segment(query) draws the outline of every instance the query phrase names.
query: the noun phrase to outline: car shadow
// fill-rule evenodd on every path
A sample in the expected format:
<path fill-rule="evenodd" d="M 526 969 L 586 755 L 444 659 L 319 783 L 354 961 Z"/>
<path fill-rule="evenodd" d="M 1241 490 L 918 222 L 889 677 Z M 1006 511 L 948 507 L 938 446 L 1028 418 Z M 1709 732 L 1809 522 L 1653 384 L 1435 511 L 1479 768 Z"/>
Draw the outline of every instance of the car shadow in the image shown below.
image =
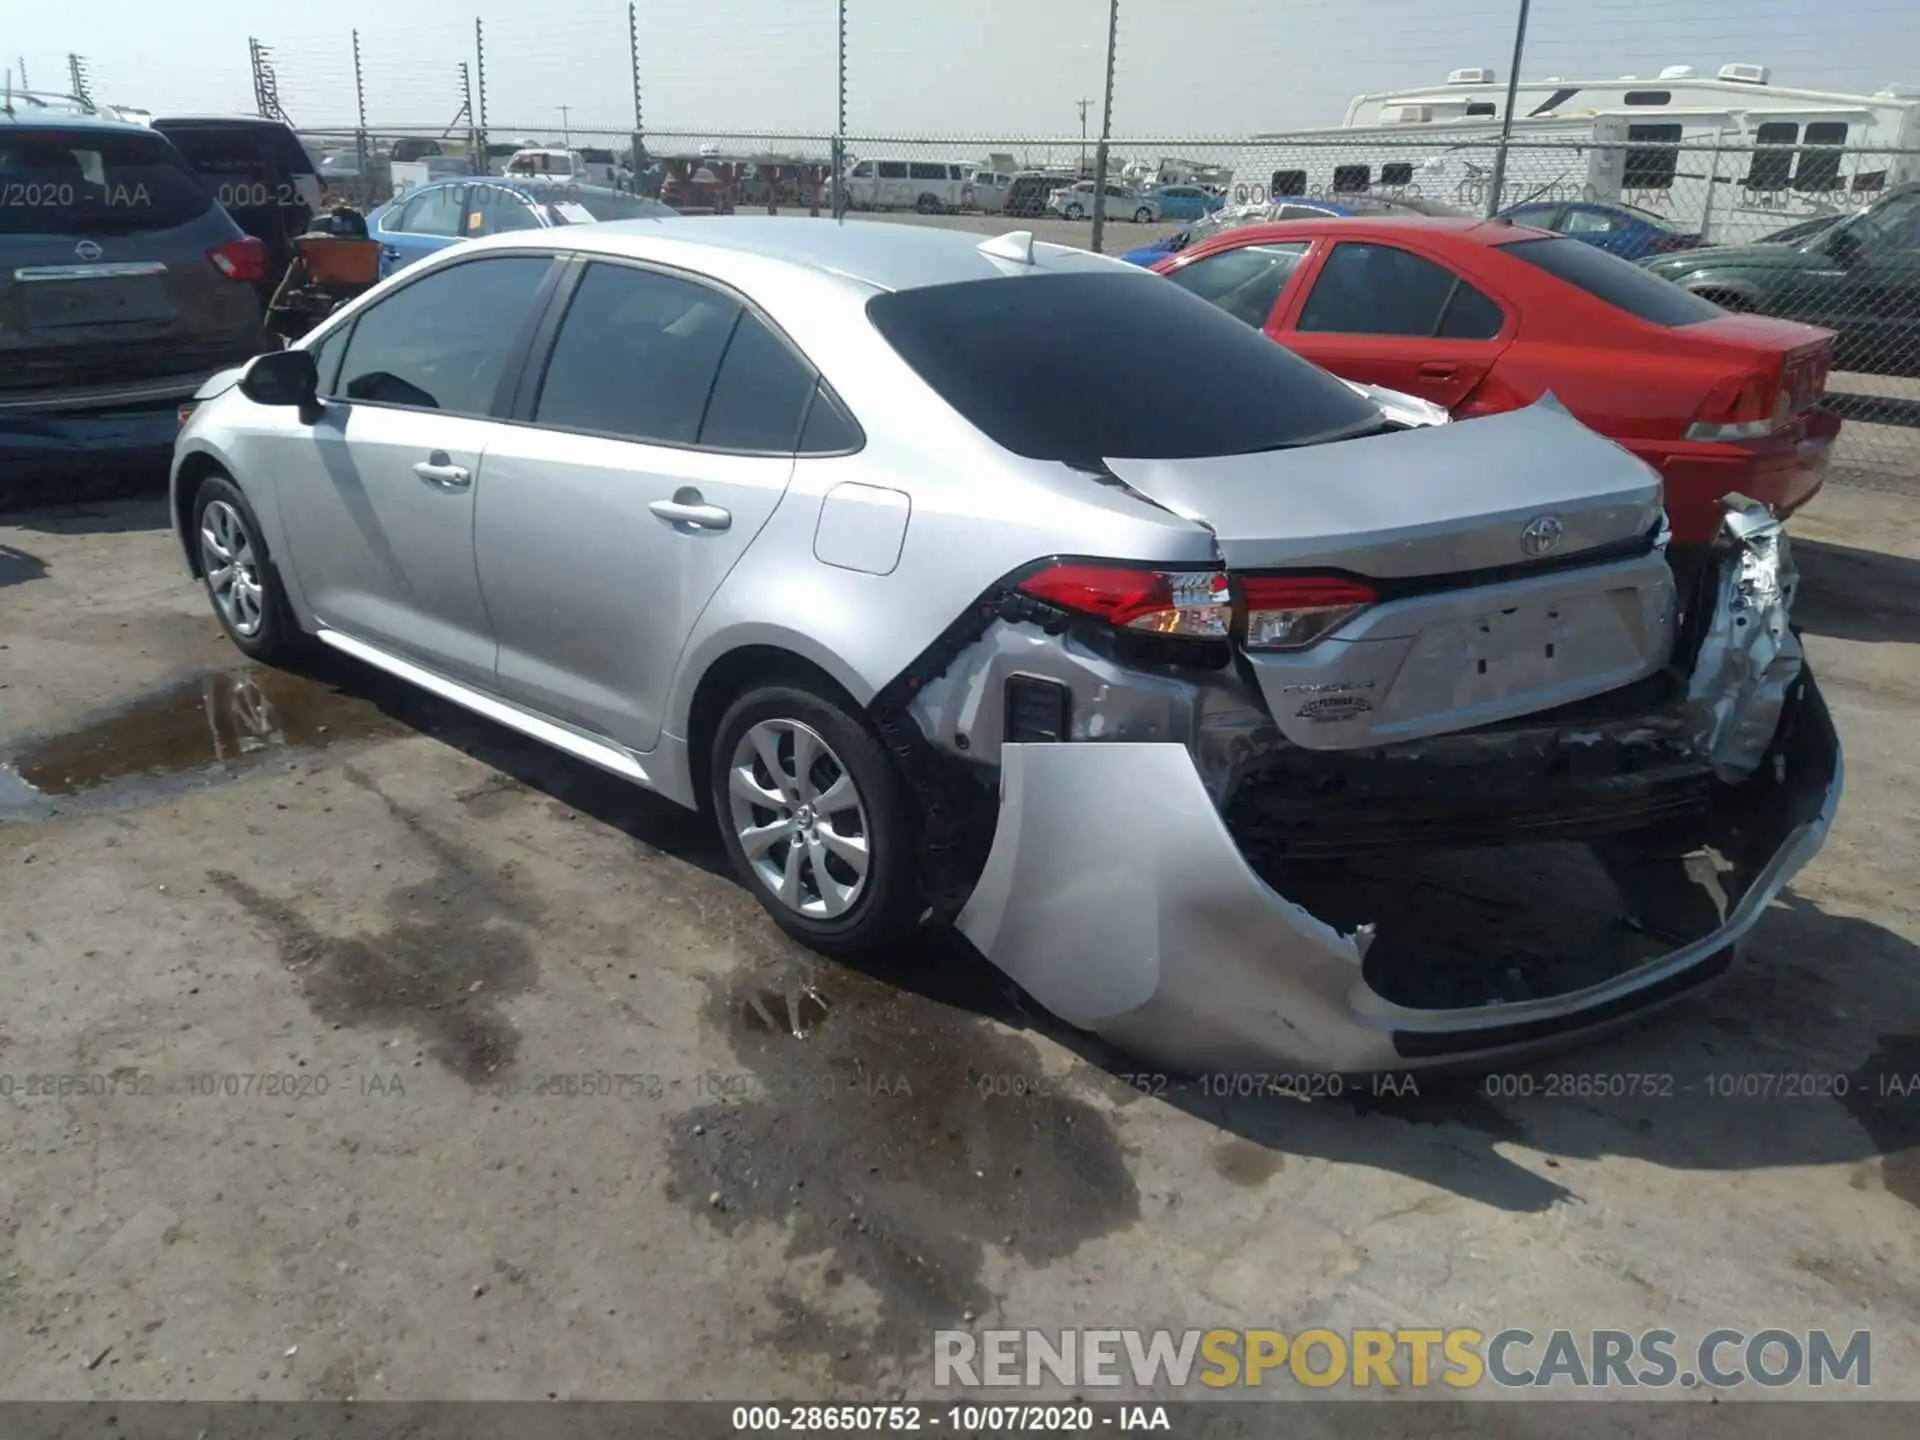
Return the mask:
<path fill-rule="evenodd" d="M 167 530 L 171 524 L 164 472 L 158 486 L 160 493 L 129 498 L 45 505 L 16 510 L 0 509 L 0 526 L 60 535 L 111 534 Z"/>
<path fill-rule="evenodd" d="M 45 564 L 38 555 L 0 543 L 0 588 L 25 583 L 46 577 L 47 572 Z"/>
<path fill-rule="evenodd" d="M 1869 642 L 1920 643 L 1920 560 L 1796 537 L 1791 548 L 1802 578 L 1794 606 L 1794 619 L 1806 631 L 1833 638 Z"/>

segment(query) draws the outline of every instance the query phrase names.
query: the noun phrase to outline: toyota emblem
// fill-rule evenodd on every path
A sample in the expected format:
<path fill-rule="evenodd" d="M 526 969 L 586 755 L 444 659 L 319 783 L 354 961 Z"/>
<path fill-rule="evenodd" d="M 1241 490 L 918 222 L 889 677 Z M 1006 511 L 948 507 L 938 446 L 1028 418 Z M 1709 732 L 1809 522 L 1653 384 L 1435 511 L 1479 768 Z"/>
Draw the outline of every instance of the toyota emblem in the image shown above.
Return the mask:
<path fill-rule="evenodd" d="M 103 253 L 101 245 L 89 239 L 83 239 L 75 246 L 75 253 L 80 259 L 90 262 L 100 259 Z"/>
<path fill-rule="evenodd" d="M 1520 540 L 1521 547 L 1527 556 L 1537 558 L 1547 555 L 1559 545 L 1565 529 L 1557 516 L 1545 515 L 1533 519 L 1523 530 Z"/>

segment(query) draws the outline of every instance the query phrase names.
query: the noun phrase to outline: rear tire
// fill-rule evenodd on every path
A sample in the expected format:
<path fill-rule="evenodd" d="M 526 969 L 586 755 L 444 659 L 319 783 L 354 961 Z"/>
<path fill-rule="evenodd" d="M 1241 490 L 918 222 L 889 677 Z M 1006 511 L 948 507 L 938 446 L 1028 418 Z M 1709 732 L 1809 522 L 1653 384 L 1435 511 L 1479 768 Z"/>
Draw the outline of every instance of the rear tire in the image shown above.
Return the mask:
<path fill-rule="evenodd" d="M 202 481 L 193 498 L 191 536 L 214 615 L 235 646 L 255 661 L 276 666 L 288 664 L 313 648 L 312 638 L 300 629 L 256 517 L 243 493 L 226 474 L 212 474 Z"/>
<path fill-rule="evenodd" d="M 855 956 L 895 942 L 915 929 L 922 906 L 918 881 L 919 822 L 907 788 L 887 752 L 842 698 L 832 698 L 798 684 L 756 686 L 735 699 L 716 728 L 707 762 L 713 813 L 735 872 L 783 930 L 814 950 L 833 956 Z"/>
<path fill-rule="evenodd" d="M 1133 218 L 1136 223 L 1143 224 L 1151 222 L 1153 217 L 1151 210 L 1147 207 L 1141 207 L 1135 211 Z"/>
<path fill-rule="evenodd" d="M 931 215 L 937 213 L 941 208 L 940 204 L 936 197 L 930 194 L 921 194 L 916 203 L 916 210 L 923 215 Z"/>
<path fill-rule="evenodd" d="M 1064 209 L 1065 218 L 1071 220 L 1078 220 L 1084 217 L 1084 209 L 1077 203 L 1069 203 Z"/>

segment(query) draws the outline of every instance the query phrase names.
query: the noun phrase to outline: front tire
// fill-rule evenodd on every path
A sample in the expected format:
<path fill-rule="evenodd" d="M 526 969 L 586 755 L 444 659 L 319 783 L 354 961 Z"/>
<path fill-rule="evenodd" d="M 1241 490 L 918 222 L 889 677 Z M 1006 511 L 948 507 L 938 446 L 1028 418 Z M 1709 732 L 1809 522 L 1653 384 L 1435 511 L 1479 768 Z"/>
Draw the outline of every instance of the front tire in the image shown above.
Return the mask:
<path fill-rule="evenodd" d="M 1136 223 L 1144 224 L 1150 222 L 1153 218 L 1151 210 L 1147 207 L 1140 207 L 1135 212 L 1133 218 Z"/>
<path fill-rule="evenodd" d="M 256 517 L 244 495 L 228 476 L 214 474 L 201 481 L 192 506 L 193 537 L 207 594 L 217 620 L 235 646 L 252 659 L 274 666 L 292 661 L 311 647 L 311 638 L 300 630 Z"/>
<path fill-rule="evenodd" d="M 786 932 L 817 951 L 833 956 L 855 956 L 898 940 L 915 928 L 921 907 L 917 874 L 918 824 L 910 796 L 891 759 L 868 728 L 838 700 L 792 684 L 752 688 L 734 701 L 716 729 L 708 761 L 712 809 L 736 874 Z"/>
<path fill-rule="evenodd" d="M 1065 207 L 1064 214 L 1066 219 L 1077 220 L 1083 218 L 1085 212 L 1078 203 L 1070 203 Z"/>

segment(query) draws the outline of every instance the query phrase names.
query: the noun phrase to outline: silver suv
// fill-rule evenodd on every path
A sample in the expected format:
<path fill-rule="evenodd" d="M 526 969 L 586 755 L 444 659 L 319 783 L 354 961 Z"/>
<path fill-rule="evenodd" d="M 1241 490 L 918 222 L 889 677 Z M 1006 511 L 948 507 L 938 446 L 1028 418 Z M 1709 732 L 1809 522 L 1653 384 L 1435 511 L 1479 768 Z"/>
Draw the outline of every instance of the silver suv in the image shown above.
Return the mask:
<path fill-rule="evenodd" d="M 172 489 L 185 557 L 239 648 L 278 661 L 315 640 L 714 817 L 742 881 L 790 933 L 828 953 L 864 951 L 946 918 L 1048 1009 L 1172 1066 L 1354 1071 L 1482 1057 L 1551 1040 L 1668 999 L 1712 974 L 1824 834 L 1839 790 L 1839 745 L 1785 617 L 1794 579 L 1785 538 L 1765 511 L 1736 506 L 1697 594 L 1676 598 L 1656 473 L 1549 402 L 1498 417 L 1417 428 L 1201 300 L 1125 263 L 1033 241 L 882 224 L 726 218 L 624 222 L 500 236 L 445 250 L 364 295 L 299 344 L 210 383 L 179 442 Z M 1417 876 L 1490 848 L 1508 922 L 1444 957 Z"/>

